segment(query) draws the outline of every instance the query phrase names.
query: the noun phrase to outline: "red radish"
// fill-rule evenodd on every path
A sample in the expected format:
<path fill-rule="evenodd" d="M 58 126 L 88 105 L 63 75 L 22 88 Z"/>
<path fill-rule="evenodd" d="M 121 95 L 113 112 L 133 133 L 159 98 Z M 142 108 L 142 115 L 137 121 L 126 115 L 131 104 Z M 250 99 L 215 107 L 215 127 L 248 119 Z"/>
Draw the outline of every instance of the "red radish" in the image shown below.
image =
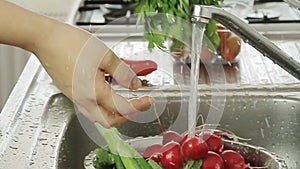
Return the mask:
<path fill-rule="evenodd" d="M 254 168 L 252 167 L 251 167 L 245 164 L 244 158 L 237 152 L 232 150 L 226 150 L 221 153 L 221 157 L 223 158 L 225 165 L 225 169 L 237 169 Z"/>
<path fill-rule="evenodd" d="M 205 132 L 200 133 L 199 137 L 204 140 L 207 144 L 209 148 L 210 151 L 213 151 L 219 154 L 223 151 L 224 145 L 224 144 L 222 140 L 219 136 L 216 135 L 211 132 L 207 131 L 203 131 Z"/>
<path fill-rule="evenodd" d="M 188 133 L 185 133 L 182 137 L 179 143 L 180 143 L 181 146 L 188 138 Z"/>
<path fill-rule="evenodd" d="M 180 142 L 182 138 L 182 136 L 178 133 L 174 131 L 166 131 L 162 133 L 163 137 L 162 143 L 163 145 L 171 141 L 176 141 L 174 142 L 180 143 Z"/>
<path fill-rule="evenodd" d="M 209 151 L 206 157 L 203 159 L 201 169 L 224 169 L 224 162 L 221 156 L 218 154 L 212 151 Z"/>
<path fill-rule="evenodd" d="M 149 159 L 151 159 L 157 163 L 160 163 L 161 162 L 161 158 L 162 154 L 160 153 L 155 153 L 148 158 Z"/>
<path fill-rule="evenodd" d="M 160 154 L 161 152 L 162 145 L 160 144 L 155 144 L 148 146 L 144 151 L 142 154 L 143 158 L 147 159 L 154 155 L 155 154 Z"/>
<path fill-rule="evenodd" d="M 195 137 L 190 138 L 185 141 L 181 146 L 184 157 L 188 159 L 194 160 L 198 160 L 203 158 L 207 155 L 208 151 L 208 147 L 206 143 L 201 139 L 199 137 L 195 136 Z"/>
<path fill-rule="evenodd" d="M 132 60 L 122 59 L 122 61 L 129 65 L 131 69 L 135 72 L 137 76 L 144 76 L 149 74 L 156 70 L 157 70 L 158 65 L 155 62 L 151 60 Z"/>
<path fill-rule="evenodd" d="M 162 164 L 165 169 L 181 169 L 184 163 L 184 160 L 182 155 L 181 152 L 180 144 L 176 142 L 172 141 L 163 146 L 161 150 L 162 150 L 161 164 Z"/>

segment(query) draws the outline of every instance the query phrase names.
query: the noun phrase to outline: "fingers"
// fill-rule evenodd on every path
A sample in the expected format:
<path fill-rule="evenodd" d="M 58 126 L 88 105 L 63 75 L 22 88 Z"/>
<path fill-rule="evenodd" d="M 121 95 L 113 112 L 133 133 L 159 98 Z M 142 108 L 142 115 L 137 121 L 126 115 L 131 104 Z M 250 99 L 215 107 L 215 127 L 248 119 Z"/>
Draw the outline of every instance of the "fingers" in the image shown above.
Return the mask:
<path fill-rule="evenodd" d="M 147 109 L 154 100 L 149 97 L 142 97 L 138 99 L 127 100 L 112 89 L 111 85 L 106 82 L 105 79 L 104 73 L 108 73 L 113 76 L 116 81 L 121 85 L 132 90 L 135 90 L 141 86 L 141 82 L 127 64 L 122 61 L 110 50 L 101 42 L 97 39 L 92 38 L 81 52 L 80 56 L 77 61 L 78 65 L 76 67 L 77 72 L 74 74 L 77 75 L 76 82 L 73 86 L 74 90 L 78 92 L 73 95 L 75 101 L 81 105 L 83 109 L 80 109 L 88 119 L 94 122 L 98 122 L 104 126 L 109 127 L 118 124 L 123 123 L 140 111 Z M 91 80 L 88 75 L 93 76 L 96 68 L 95 82 Z M 106 51 L 104 56 L 102 53 Z M 98 60 L 100 55 L 100 61 Z"/>
<path fill-rule="evenodd" d="M 109 127 L 119 124 L 121 124 L 134 117 L 138 112 L 139 111 L 129 111 L 129 114 L 123 115 L 122 114 L 113 112 L 113 113 L 106 110 L 100 107 L 101 112 L 105 115 L 96 119 L 98 119 L 99 120 L 95 120 L 98 122 L 103 125 L 103 126 L 108 128 Z M 141 111 L 146 109 L 149 108 L 149 104 L 153 103 L 154 100 L 151 97 L 147 96 L 143 96 L 143 97 L 136 99 L 134 99 L 130 100 L 130 104 L 137 110 Z M 106 120 L 103 120 L 104 119 Z"/>
<path fill-rule="evenodd" d="M 111 87 L 105 80 L 104 73 L 100 71 L 96 75 L 95 86 L 96 98 L 97 104 L 101 105 L 107 109 L 108 111 L 115 112 L 119 112 L 117 107 L 116 104 L 117 102 L 120 107 L 125 107 L 122 105 L 127 105 L 128 103 L 128 101 L 124 98 L 115 93 Z"/>
<path fill-rule="evenodd" d="M 118 112 L 118 113 L 126 115 L 131 113 L 132 112 L 136 112 L 144 109 L 150 106 L 151 102 L 151 100 L 150 99 L 147 103 L 146 101 L 140 102 L 144 104 L 143 105 L 139 107 L 137 106 L 138 109 L 132 106 L 130 102 L 126 99 L 120 95 L 116 93 L 106 81 L 105 81 L 104 73 L 99 71 L 96 76 L 95 86 L 96 98 L 98 104 L 102 106 L 106 109 L 111 112 Z"/>
<path fill-rule="evenodd" d="M 135 90 L 142 86 L 142 84 L 132 69 L 125 63 L 119 58 L 110 50 L 108 50 L 100 64 L 100 69 L 102 69 L 106 72 L 113 76 L 116 81 L 122 86 L 132 90 Z"/>
<path fill-rule="evenodd" d="M 95 113 L 101 114 L 103 115 L 98 115 L 93 119 L 95 120 L 103 125 L 108 126 L 109 126 L 122 123 L 131 118 L 137 113 L 146 109 L 150 107 L 150 106 L 154 101 L 152 97 L 146 96 L 139 98 L 132 99 L 129 101 L 120 95 L 115 92 L 111 87 L 105 80 L 104 73 L 100 71 L 98 72 L 96 76 L 95 86 L 96 98 L 97 103 L 99 107 L 99 112 L 92 112 Z"/>
<path fill-rule="evenodd" d="M 101 125 L 107 128 L 114 126 L 114 125 L 121 124 L 127 121 L 128 119 L 124 116 L 118 113 L 116 113 L 108 111 L 100 106 L 99 106 L 95 104 L 92 106 L 86 107 L 82 107 L 78 106 L 79 109 L 81 113 L 91 121 L 100 123 Z"/>
<path fill-rule="evenodd" d="M 96 117 L 96 122 L 100 123 L 102 125 L 107 128 L 114 126 L 118 124 L 121 124 L 127 121 L 128 119 L 124 116 L 118 113 L 110 112 L 101 107 L 99 107 L 100 113 L 101 111 L 101 116 L 97 118 Z"/>
<path fill-rule="evenodd" d="M 143 97 L 132 99 L 130 100 L 130 104 L 137 110 L 142 111 L 148 109 L 151 104 L 155 101 L 152 97 L 148 96 L 141 96 Z"/>
<path fill-rule="evenodd" d="M 105 108 L 100 105 L 98 105 L 93 108 L 91 107 L 86 111 L 84 112 L 88 112 L 88 115 L 85 115 L 87 118 L 94 122 L 98 122 L 99 123 L 105 127 L 108 128 L 112 126 L 114 126 L 118 124 L 121 124 L 134 117 L 138 112 L 139 111 L 128 111 L 128 114 L 121 114 L 117 112 L 113 112 L 109 111 Z M 147 96 L 143 96 L 143 97 L 136 99 L 134 99 L 130 100 L 130 104 L 134 107 L 135 110 L 139 110 L 141 111 L 147 109 L 149 106 L 153 101 L 153 99 L 151 97 Z"/>

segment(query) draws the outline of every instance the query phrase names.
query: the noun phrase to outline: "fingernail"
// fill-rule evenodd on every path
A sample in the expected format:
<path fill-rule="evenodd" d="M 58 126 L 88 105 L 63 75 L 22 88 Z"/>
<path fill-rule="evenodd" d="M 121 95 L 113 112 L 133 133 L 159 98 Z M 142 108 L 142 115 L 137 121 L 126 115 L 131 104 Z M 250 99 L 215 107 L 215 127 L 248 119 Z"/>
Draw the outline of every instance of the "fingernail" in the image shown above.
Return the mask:
<path fill-rule="evenodd" d="M 132 80 L 131 87 L 132 88 L 130 89 L 135 90 L 141 87 L 142 85 L 141 81 L 139 80 L 141 79 L 135 78 Z"/>

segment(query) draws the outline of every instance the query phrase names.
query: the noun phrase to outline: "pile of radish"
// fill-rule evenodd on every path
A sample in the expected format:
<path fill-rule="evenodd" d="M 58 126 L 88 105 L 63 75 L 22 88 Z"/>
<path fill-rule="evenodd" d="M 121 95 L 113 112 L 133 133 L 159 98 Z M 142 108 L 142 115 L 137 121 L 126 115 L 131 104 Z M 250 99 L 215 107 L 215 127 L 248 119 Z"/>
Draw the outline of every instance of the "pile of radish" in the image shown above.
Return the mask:
<path fill-rule="evenodd" d="M 230 150 L 224 150 L 224 143 L 220 135 L 217 134 L 210 131 L 204 131 L 189 138 L 187 134 L 181 135 L 176 132 L 172 131 L 167 131 L 162 133 L 163 139 L 161 144 L 154 144 L 147 147 L 142 154 L 145 159 L 147 160 L 151 159 L 166 169 L 186 169 L 189 161 L 197 161 L 201 163 L 200 168 L 196 169 L 236 169 L 255 168 L 257 167 L 252 167 L 246 164 L 242 155 L 236 151 Z"/>

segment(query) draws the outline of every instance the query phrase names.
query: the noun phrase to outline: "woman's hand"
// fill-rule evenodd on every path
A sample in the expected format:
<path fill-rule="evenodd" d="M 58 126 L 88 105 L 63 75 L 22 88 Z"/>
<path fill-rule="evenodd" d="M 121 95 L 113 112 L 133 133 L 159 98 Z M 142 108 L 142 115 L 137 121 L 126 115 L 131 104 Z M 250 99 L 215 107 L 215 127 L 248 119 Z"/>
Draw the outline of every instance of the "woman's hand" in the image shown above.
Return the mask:
<path fill-rule="evenodd" d="M 24 9 L 5 1 L 0 1 L 0 33 L 0 43 L 4 43 L 20 47 L 32 52 L 36 55 L 58 88 L 69 98 L 74 102 L 82 113 L 90 120 L 94 122 L 98 122 L 106 127 L 122 123 L 139 111 L 147 109 L 154 100 L 147 96 L 135 99 L 128 100 L 116 93 L 106 81 L 104 74 L 108 73 L 116 79 L 118 83 L 124 87 L 135 90 L 141 87 L 141 83 L 129 66 L 123 62 L 101 41 L 87 32 L 77 28 L 37 14 Z M 14 16 L 8 20 L 7 16 Z"/>

